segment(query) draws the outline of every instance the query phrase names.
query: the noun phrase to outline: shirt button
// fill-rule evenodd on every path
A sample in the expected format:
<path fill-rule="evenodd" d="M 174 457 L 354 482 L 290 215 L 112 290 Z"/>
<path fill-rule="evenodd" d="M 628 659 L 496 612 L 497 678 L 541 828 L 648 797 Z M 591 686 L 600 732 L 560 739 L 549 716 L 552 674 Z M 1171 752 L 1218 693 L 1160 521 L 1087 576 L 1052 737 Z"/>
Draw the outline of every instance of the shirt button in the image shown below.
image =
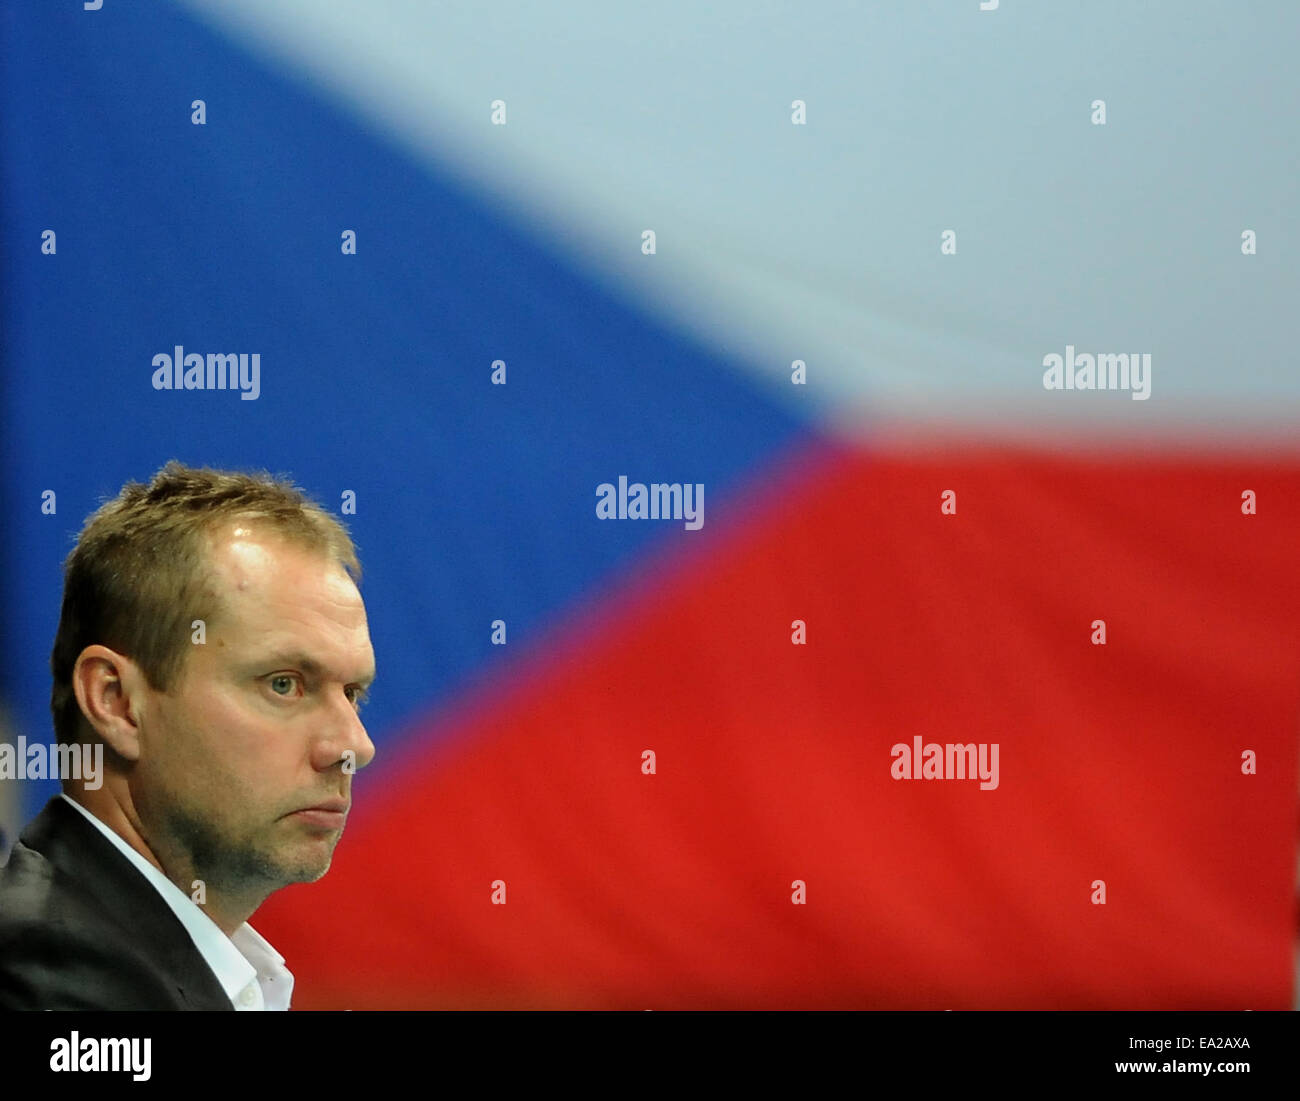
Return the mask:
<path fill-rule="evenodd" d="M 239 996 L 239 1000 L 240 1004 L 246 1007 L 253 1005 L 255 999 L 255 995 L 254 991 L 250 985 L 245 987 L 241 992 Z"/>

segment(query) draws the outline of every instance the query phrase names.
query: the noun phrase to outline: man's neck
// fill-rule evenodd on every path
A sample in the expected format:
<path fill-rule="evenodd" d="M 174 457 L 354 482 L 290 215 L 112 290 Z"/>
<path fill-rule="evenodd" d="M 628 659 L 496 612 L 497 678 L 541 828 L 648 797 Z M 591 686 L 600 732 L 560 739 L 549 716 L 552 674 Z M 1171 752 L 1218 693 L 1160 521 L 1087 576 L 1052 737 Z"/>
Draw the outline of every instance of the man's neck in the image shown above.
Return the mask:
<path fill-rule="evenodd" d="M 242 927 L 270 893 L 247 892 L 237 900 L 236 893 L 215 884 L 197 873 L 188 854 L 177 852 L 156 853 L 146 841 L 137 818 L 113 798 L 93 798 L 102 794 L 104 788 L 97 792 L 68 790 L 64 794 L 109 828 L 131 848 L 200 907 L 227 937 L 231 937 Z M 202 883 L 202 894 L 196 899 L 196 883 Z"/>

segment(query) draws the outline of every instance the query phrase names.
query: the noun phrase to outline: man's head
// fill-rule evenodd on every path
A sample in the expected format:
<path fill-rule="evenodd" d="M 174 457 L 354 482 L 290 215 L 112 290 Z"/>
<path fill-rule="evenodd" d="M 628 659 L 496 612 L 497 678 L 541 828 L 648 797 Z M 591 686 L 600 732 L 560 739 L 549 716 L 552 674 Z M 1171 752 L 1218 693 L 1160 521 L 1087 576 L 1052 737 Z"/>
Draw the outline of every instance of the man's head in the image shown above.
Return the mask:
<path fill-rule="evenodd" d="M 356 579 L 361 575 L 354 547 L 343 525 L 288 484 L 268 477 L 189 469 L 172 462 L 147 486 L 131 483 L 90 518 L 66 564 L 64 602 L 52 657 L 54 725 L 60 742 L 103 740 L 107 779 L 96 812 L 120 814 L 172 879 L 198 878 L 232 896 L 260 899 L 286 883 L 314 880 L 326 871 L 343 826 L 343 814 L 297 813 L 305 808 L 349 803 L 352 772 L 368 764 L 375 752 L 356 711 L 374 675 L 374 658 Z"/>

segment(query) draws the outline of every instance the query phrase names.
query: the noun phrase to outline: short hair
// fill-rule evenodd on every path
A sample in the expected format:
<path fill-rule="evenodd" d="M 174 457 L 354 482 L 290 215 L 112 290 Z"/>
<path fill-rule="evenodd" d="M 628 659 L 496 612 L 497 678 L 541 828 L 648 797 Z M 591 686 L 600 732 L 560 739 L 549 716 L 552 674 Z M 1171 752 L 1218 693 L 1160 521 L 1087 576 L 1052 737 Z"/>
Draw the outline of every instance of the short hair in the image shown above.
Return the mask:
<path fill-rule="evenodd" d="M 134 660 L 154 690 L 167 692 L 184 670 L 194 618 L 210 620 L 218 610 L 208 551 L 211 532 L 224 520 L 245 519 L 256 529 L 337 561 L 359 586 L 361 571 L 356 549 L 345 525 L 310 499 L 289 480 L 263 472 L 245 473 L 188 467 L 172 459 L 146 485 L 128 481 L 115 499 L 104 502 L 88 519 L 64 565 L 64 587 L 60 619 L 50 660 L 53 679 L 51 709 L 57 742 L 73 744 L 83 737 L 83 716 L 72 686 L 72 673 L 79 655 L 88 645 L 102 644 Z"/>

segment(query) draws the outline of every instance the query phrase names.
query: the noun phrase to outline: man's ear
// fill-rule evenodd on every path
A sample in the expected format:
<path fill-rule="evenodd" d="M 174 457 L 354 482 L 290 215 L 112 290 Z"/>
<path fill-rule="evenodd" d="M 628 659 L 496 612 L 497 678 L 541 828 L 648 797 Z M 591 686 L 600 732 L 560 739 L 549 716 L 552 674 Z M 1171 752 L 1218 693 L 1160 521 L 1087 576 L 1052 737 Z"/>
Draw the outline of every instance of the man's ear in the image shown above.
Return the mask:
<path fill-rule="evenodd" d="M 78 657 L 71 676 L 72 687 L 86 722 L 92 727 L 109 748 L 128 761 L 137 761 L 141 751 L 139 724 L 140 696 L 146 682 L 140 669 L 131 659 L 102 645 L 87 646 Z"/>

